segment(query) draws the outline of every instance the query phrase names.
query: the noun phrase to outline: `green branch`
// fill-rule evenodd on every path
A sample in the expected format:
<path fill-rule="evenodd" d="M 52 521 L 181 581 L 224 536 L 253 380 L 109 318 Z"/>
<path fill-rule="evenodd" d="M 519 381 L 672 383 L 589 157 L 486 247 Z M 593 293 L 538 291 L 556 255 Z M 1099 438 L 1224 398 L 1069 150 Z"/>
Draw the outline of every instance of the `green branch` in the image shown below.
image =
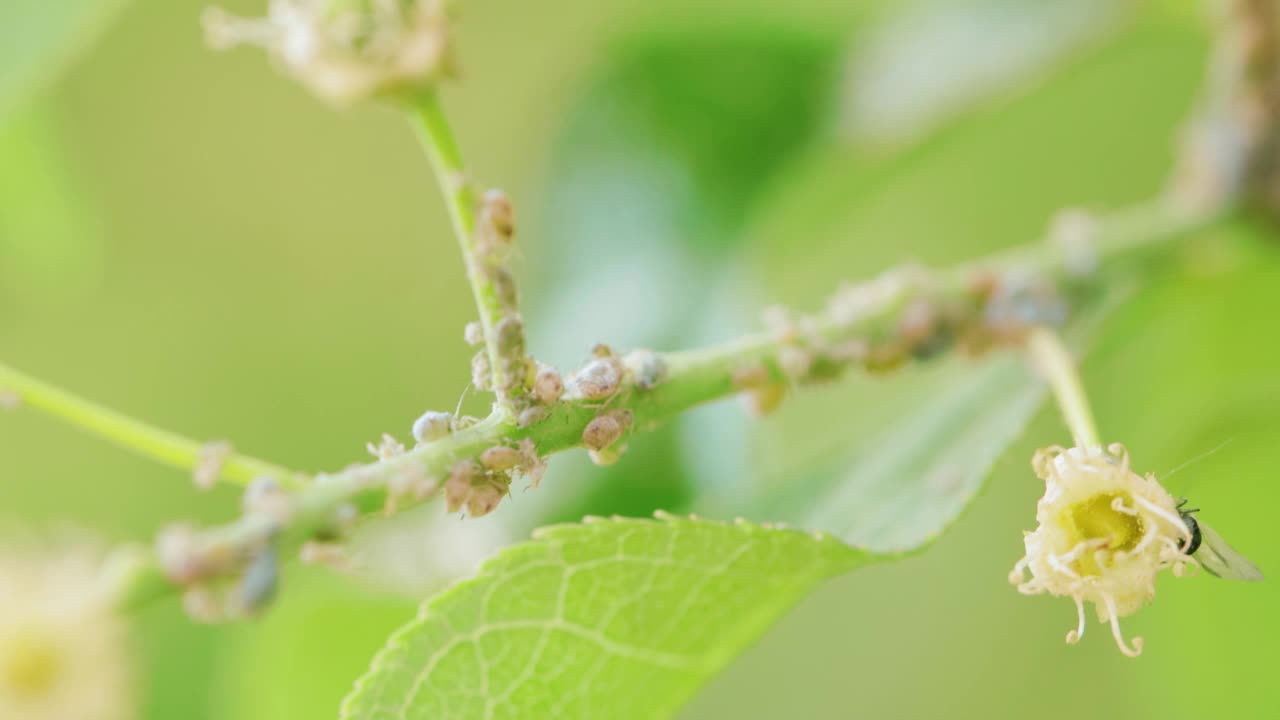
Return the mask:
<path fill-rule="evenodd" d="M 504 366 L 504 356 L 511 354 L 511 349 L 504 347 L 499 326 L 505 318 L 514 316 L 514 285 L 509 272 L 502 264 L 501 259 L 478 242 L 477 213 L 478 197 L 466 173 L 459 146 L 435 91 L 416 95 L 410 107 L 422 142 L 445 200 L 453 229 L 461 250 L 479 316 L 490 373 L 498 373 Z M 509 388 L 498 382 L 493 382 L 504 407 L 510 408 Z M 521 331 L 517 355 L 523 356 L 523 335 Z"/>
<path fill-rule="evenodd" d="M 183 469 L 194 470 L 209 458 L 210 450 L 219 450 L 212 444 L 199 442 L 144 423 L 55 387 L 0 364 L 0 393 L 9 393 L 17 404 L 42 411 L 158 462 Z M 286 468 L 245 455 L 232 452 L 229 449 L 208 460 L 211 473 L 224 480 L 243 485 L 258 477 L 271 477 L 284 486 L 300 487 L 304 476 Z"/>
<path fill-rule="evenodd" d="M 1172 256 L 1178 245 L 1172 241 L 1225 216 L 1223 211 L 1191 211 L 1160 202 L 1099 219 L 1095 236 L 1096 270 L 1082 278 L 1067 259 L 1046 244 L 943 272 L 918 271 L 890 274 L 870 284 L 841 292 L 825 313 L 797 318 L 793 329 L 783 328 L 700 350 L 649 355 L 656 372 L 650 376 L 629 369 L 615 394 L 606 400 L 563 399 L 548 406 L 546 417 L 523 428 L 502 412 L 395 457 L 318 478 L 292 495 L 288 512 L 268 517 L 252 513 L 234 523 L 202 532 L 187 565 L 209 569 L 194 580 L 203 584 L 238 578 L 256 551 L 292 552 L 311 539 L 334 537 L 353 508 L 364 516 L 391 506 L 399 508 L 431 498 L 461 466 L 483 464 L 486 451 L 529 443 L 540 457 L 585 445 L 594 423 L 604 416 L 626 416 L 623 434 L 605 445 L 621 446 L 626 434 L 653 429 L 695 406 L 739 394 L 828 380 L 851 368 L 878 373 L 914 358 L 930 358 L 951 343 L 968 343 L 972 349 L 1023 341 L 1030 326 L 1010 327 L 1006 313 L 1036 311 L 1036 306 L 1004 285 L 1032 273 L 1053 293 L 1046 301 L 1083 302 L 1100 289 Z M 192 580 L 175 581 L 156 556 L 145 556 L 120 587 L 120 603 L 128 608 L 181 589 Z M 200 562 L 204 557 L 241 559 L 221 566 Z M 931 314 L 936 320 L 927 324 L 920 319 Z"/>
<path fill-rule="evenodd" d="M 1034 362 L 1044 375 L 1052 390 L 1066 423 L 1072 434 L 1075 446 L 1082 448 L 1093 448 L 1103 446 L 1073 357 L 1055 332 L 1046 328 L 1034 329 L 1026 344 Z"/>

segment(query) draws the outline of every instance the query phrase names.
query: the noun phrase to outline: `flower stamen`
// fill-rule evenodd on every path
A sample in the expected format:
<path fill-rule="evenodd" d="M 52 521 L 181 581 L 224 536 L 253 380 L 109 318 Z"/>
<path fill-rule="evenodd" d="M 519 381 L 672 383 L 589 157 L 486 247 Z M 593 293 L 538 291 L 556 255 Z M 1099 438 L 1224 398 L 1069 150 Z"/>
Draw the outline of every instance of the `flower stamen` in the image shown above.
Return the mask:
<path fill-rule="evenodd" d="M 1068 632 L 1065 639 L 1067 644 L 1076 644 L 1083 637 L 1086 627 L 1084 606 L 1080 598 L 1074 598 L 1077 611 L 1078 621 L 1077 628 Z"/>
<path fill-rule="evenodd" d="M 1108 594 L 1104 594 L 1103 598 L 1109 615 L 1109 621 L 1114 639 L 1121 652 L 1129 657 L 1138 657 L 1142 653 L 1144 642 L 1139 636 L 1132 639 L 1132 649 L 1126 643 L 1120 629 L 1114 598 Z"/>

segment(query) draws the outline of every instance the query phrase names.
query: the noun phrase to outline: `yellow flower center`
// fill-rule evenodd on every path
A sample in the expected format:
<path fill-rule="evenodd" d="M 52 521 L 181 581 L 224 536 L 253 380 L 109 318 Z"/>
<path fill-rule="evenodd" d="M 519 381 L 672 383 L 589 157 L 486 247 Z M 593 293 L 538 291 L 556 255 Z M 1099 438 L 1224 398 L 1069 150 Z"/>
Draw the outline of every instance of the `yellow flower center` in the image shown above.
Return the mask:
<path fill-rule="evenodd" d="M 1135 503 L 1128 493 L 1103 493 L 1071 506 L 1067 510 L 1069 525 L 1073 530 L 1074 540 L 1078 542 L 1089 541 L 1102 541 L 1094 551 L 1085 551 L 1073 564 L 1074 569 L 1082 575 L 1101 575 L 1102 571 L 1095 554 L 1097 550 L 1105 550 L 1112 553 L 1132 550 L 1143 537 L 1145 530 L 1141 516 L 1133 512 L 1125 512 L 1116 507 L 1133 508 Z"/>
<path fill-rule="evenodd" d="M 33 631 L 21 631 L 15 635 L 0 641 L 0 688 L 5 694 L 24 700 L 38 697 L 46 694 L 58 680 L 63 668 L 63 658 L 59 649 L 48 637 Z"/>

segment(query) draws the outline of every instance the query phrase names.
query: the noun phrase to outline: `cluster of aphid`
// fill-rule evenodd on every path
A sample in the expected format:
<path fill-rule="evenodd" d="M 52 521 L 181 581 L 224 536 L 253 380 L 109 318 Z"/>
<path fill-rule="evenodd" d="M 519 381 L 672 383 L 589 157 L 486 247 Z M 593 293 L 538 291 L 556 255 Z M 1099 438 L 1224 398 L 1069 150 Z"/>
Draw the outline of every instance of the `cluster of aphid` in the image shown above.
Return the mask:
<path fill-rule="evenodd" d="M 769 412 L 782 400 L 788 386 L 817 383 L 835 379 L 852 366 L 874 373 L 892 372 L 913 360 L 928 360 L 954 347 L 974 356 L 993 347 L 1019 343 L 1033 327 L 1062 325 L 1068 311 L 1056 284 L 1035 273 L 1017 271 L 973 273 L 962 287 L 952 290 L 938 275 L 913 266 L 889 271 L 870 282 L 841 288 L 828 302 L 825 314 L 817 316 L 801 315 L 779 307 L 769 308 L 763 317 L 767 328 L 780 345 L 773 360 L 781 379 L 762 364 L 745 365 L 733 377 L 735 386 L 744 392 L 753 411 Z"/>
<path fill-rule="evenodd" d="M 490 190 L 484 194 L 478 209 L 472 250 L 467 259 L 471 272 L 480 278 L 483 285 L 492 288 L 493 302 L 499 310 L 499 317 L 488 330 L 492 334 L 496 353 L 491 355 L 488 347 L 482 347 L 472 360 L 472 382 L 477 389 L 494 391 L 504 402 L 526 394 L 537 371 L 535 362 L 526 355 L 523 322 L 518 309 L 518 294 L 514 277 L 507 265 L 513 246 L 515 227 L 514 211 L 508 195 L 499 190 Z M 486 342 L 486 329 L 478 322 L 467 326 L 464 337 L 470 344 L 483 346 Z"/>
<path fill-rule="evenodd" d="M 243 494 L 242 511 L 254 530 L 251 541 L 236 540 L 198 532 L 192 527 L 184 524 L 170 526 L 160 534 L 155 550 L 167 579 L 184 588 L 183 603 L 191 617 L 210 622 L 254 614 L 268 604 L 274 596 L 277 585 L 280 561 L 277 537 L 292 519 L 296 509 L 296 497 L 270 478 L 264 477 L 252 481 Z M 358 510 L 352 505 L 342 505 L 335 513 L 330 525 L 316 532 L 321 542 L 336 539 L 350 531 L 358 516 Z M 303 559 L 314 559 L 319 543 L 303 547 Z"/>

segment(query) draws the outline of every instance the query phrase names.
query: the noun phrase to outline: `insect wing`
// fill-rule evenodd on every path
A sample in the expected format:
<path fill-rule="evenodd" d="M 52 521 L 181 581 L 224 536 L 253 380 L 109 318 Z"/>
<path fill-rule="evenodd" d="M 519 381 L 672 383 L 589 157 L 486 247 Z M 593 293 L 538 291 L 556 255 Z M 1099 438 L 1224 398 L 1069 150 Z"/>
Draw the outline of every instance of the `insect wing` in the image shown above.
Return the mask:
<path fill-rule="evenodd" d="M 1203 541 L 1194 556 L 1206 571 L 1220 578 L 1253 582 L 1262 581 L 1263 573 L 1248 559 L 1235 550 L 1217 533 L 1201 521 L 1199 525 Z"/>

